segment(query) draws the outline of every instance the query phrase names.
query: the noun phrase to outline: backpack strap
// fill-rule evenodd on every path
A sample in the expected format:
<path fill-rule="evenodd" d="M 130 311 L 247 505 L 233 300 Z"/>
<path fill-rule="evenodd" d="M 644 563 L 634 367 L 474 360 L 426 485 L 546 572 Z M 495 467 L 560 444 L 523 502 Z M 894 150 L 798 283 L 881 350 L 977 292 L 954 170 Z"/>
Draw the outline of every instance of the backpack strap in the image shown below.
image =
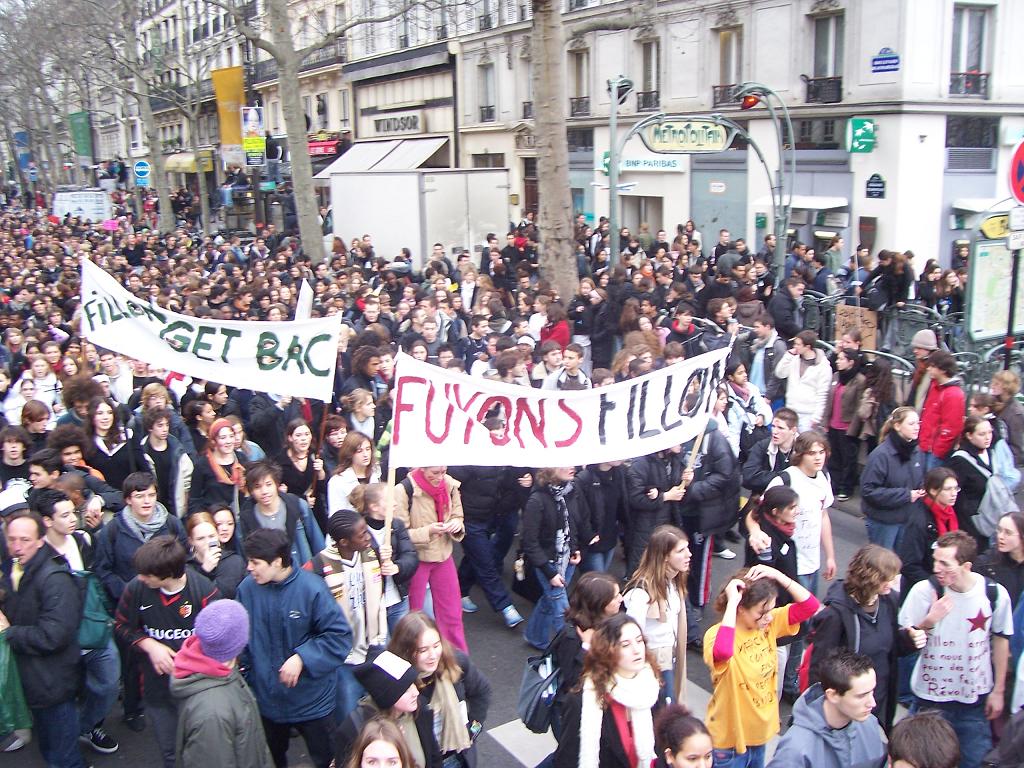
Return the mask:
<path fill-rule="evenodd" d="M 409 508 L 411 510 L 414 488 L 411 478 L 408 475 L 401 480 L 401 484 L 406 491 Z"/>
<path fill-rule="evenodd" d="M 984 475 L 987 479 L 993 476 L 994 473 L 985 468 L 969 453 L 963 450 L 957 450 L 951 456 L 958 456 L 962 458 L 972 465 L 975 469 Z"/>
<path fill-rule="evenodd" d="M 985 583 L 985 587 L 986 597 L 990 605 L 990 609 L 994 615 L 998 602 L 998 584 L 987 576 L 983 576 Z M 944 588 L 938 581 L 936 576 L 933 575 L 928 577 L 928 582 L 936 593 L 937 597 L 941 598 L 944 594 Z"/>

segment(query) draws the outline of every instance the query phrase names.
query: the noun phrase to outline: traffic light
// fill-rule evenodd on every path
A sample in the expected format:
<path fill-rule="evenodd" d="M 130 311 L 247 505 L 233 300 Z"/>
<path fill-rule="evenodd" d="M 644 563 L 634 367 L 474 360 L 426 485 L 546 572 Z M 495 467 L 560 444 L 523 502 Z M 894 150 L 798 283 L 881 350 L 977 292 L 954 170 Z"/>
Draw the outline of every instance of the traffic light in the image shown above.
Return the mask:
<path fill-rule="evenodd" d="M 633 81 L 626 78 L 621 78 L 616 81 L 608 81 L 608 88 L 610 95 L 614 82 L 615 86 L 615 95 L 618 105 L 624 104 L 629 94 L 633 91 L 634 85 Z"/>
<path fill-rule="evenodd" d="M 741 109 L 748 110 L 758 105 L 761 101 L 761 96 L 754 94 L 746 94 L 741 101 Z"/>

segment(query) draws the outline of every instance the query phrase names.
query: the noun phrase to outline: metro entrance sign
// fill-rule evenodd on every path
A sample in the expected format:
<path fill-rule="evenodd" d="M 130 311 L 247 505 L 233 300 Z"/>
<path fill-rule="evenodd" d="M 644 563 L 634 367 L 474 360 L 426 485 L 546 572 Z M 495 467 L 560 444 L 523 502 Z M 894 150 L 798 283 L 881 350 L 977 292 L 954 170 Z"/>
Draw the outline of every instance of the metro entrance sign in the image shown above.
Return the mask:
<path fill-rule="evenodd" d="M 663 116 L 658 121 L 645 125 L 639 133 L 640 138 L 649 150 L 656 153 L 683 154 L 716 153 L 727 149 L 735 136 L 736 131 L 713 120 L 690 119 L 682 116 Z"/>

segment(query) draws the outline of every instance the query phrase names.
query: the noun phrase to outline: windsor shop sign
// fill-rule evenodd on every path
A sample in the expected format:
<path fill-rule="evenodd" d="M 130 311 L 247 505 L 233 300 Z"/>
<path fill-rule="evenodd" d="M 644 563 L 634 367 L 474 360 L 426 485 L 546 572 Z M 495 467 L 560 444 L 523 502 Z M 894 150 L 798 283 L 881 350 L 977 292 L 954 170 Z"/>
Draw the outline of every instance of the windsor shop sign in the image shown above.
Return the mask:
<path fill-rule="evenodd" d="M 390 459 L 394 466 L 416 467 L 436 464 L 490 466 L 559 466 L 582 465 L 637 457 L 682 444 L 702 433 L 709 419 L 731 346 L 691 358 L 631 380 L 601 388 L 582 391 L 546 391 L 501 383 L 439 368 L 401 353 L 397 358 L 393 429 Z M 496 410 L 503 413 L 507 426 L 500 436 L 482 425 L 487 414 Z"/>
<path fill-rule="evenodd" d="M 134 296 L 94 263 L 85 259 L 82 263 L 82 326 L 85 337 L 95 344 L 172 372 L 252 390 L 329 401 L 332 397 L 340 317 L 282 322 L 254 322 L 201 319 L 170 312 Z"/>

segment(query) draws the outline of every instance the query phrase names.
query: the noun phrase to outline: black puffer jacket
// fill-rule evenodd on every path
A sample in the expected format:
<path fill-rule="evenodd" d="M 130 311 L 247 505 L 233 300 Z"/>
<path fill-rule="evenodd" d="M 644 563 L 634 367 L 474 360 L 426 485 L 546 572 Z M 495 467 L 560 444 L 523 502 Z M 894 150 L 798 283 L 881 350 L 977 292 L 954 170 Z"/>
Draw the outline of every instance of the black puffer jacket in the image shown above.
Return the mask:
<path fill-rule="evenodd" d="M 16 661 L 27 704 L 31 708 L 42 708 L 73 700 L 80 683 L 80 658 L 77 634 L 82 612 L 81 593 L 63 558 L 47 543 L 28 561 L 16 592 L 10 579 L 12 561 L 4 562 L 2 609 L 11 625 L 5 634 Z"/>
<path fill-rule="evenodd" d="M 755 443 L 749 452 L 742 468 L 742 480 L 743 486 L 755 494 L 762 494 L 772 479 L 789 467 L 789 454 L 778 452 L 770 456 L 768 452 L 771 438 L 767 437 Z"/>
<path fill-rule="evenodd" d="M 878 675 L 874 696 L 876 701 L 875 715 L 887 730 L 891 726 L 896 708 L 897 660 L 899 656 L 912 652 L 914 648 L 907 631 L 899 627 L 897 601 L 892 593 L 879 596 L 874 613 L 868 613 L 847 594 L 842 580 L 837 580 L 830 587 L 822 610 L 811 620 L 808 639 L 813 645 L 810 662 L 810 684 L 818 682 L 814 670 L 831 649 L 846 648 L 869 656 Z"/>
<path fill-rule="evenodd" d="M 483 724 L 486 720 L 491 700 L 492 690 L 490 682 L 462 651 L 455 649 L 454 654 L 458 665 L 462 671 L 461 677 L 453 685 L 457 699 L 464 707 L 468 721 L 467 725 L 477 722 Z M 431 677 L 422 681 L 423 685 L 420 701 L 422 707 L 429 709 L 429 703 L 433 697 L 435 688 L 435 679 Z M 475 744 L 462 753 L 467 768 L 476 768 L 478 763 Z M 443 758 L 449 758 L 454 753 L 442 753 Z"/>
<path fill-rule="evenodd" d="M 536 485 L 524 507 L 522 519 L 522 547 L 530 566 L 540 569 L 549 580 L 559 573 L 556 561 L 556 536 L 564 522 L 554 498 L 546 486 Z M 566 502 L 569 513 L 569 552 L 581 551 L 581 542 L 589 541 L 589 521 L 590 513 L 582 494 L 575 485 L 567 493 Z"/>
<path fill-rule="evenodd" d="M 577 481 L 587 501 L 591 514 L 591 530 L 601 538 L 596 544 L 587 546 L 590 552 L 608 552 L 616 547 L 620 523 L 624 526 L 628 524 L 628 491 L 626 479 L 626 469 L 622 466 L 614 466 L 602 472 L 597 465 L 592 465 L 581 472 L 577 477 Z"/>
<path fill-rule="evenodd" d="M 1024 592 L 1024 563 L 1016 562 L 1012 557 L 993 548 L 980 557 L 975 570 L 1006 588 L 1014 608 L 1018 606 L 1022 592 Z"/>
<path fill-rule="evenodd" d="M 448 468 L 448 473 L 462 484 L 460 491 L 462 499 L 464 516 L 467 523 L 488 523 L 506 504 L 508 493 L 519 497 L 518 502 L 523 504 L 529 491 L 518 484 L 517 478 L 526 472 L 520 468 L 506 467 L 460 466 Z M 516 494 L 516 489 L 522 492 Z"/>
<path fill-rule="evenodd" d="M 635 460 L 627 470 L 628 505 L 630 514 L 629 533 L 631 537 L 638 537 L 645 542 L 653 530 L 660 525 L 670 523 L 677 519 L 678 514 L 675 510 L 679 503 L 663 500 L 664 492 L 679 483 L 683 469 L 682 456 L 665 451 L 645 456 Z M 659 492 L 656 498 L 652 500 L 647 494 L 650 489 L 655 489 Z"/>
<path fill-rule="evenodd" d="M 699 531 L 707 535 L 724 532 L 736 522 L 738 515 L 741 477 L 736 459 L 724 434 L 717 428 L 711 429 L 715 422 L 711 421 L 708 426 L 694 468 L 694 479 L 687 489 L 679 510 L 680 517 L 699 517 Z M 689 455 L 691 448 L 689 443 L 683 447 L 682 455 Z"/>
<path fill-rule="evenodd" d="M 913 585 L 930 577 L 933 571 L 933 545 L 939 537 L 933 514 L 921 499 L 911 505 L 896 544 L 895 550 L 902 562 L 901 574 L 903 578 L 902 595 L 906 596 Z"/>

